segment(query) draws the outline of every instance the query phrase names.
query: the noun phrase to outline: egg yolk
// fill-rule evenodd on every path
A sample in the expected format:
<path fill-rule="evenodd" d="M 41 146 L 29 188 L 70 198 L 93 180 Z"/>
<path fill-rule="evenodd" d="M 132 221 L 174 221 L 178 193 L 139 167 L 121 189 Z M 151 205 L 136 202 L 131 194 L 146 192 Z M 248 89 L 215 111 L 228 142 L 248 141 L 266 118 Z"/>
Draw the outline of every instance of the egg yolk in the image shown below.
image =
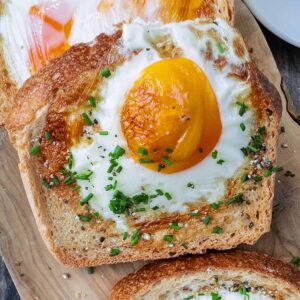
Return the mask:
<path fill-rule="evenodd" d="M 70 47 L 68 43 L 73 23 L 73 12 L 70 6 L 63 2 L 49 3 L 51 2 L 38 5 L 32 6 L 29 11 L 31 34 L 29 54 L 29 62 L 30 70 L 32 74 L 36 73 L 41 67 L 52 59 L 59 56 L 63 53 Z"/>
<path fill-rule="evenodd" d="M 212 152 L 221 135 L 222 127 L 217 99 L 208 79 L 198 65 L 186 58 L 172 58 L 156 62 L 145 68 L 126 96 L 121 113 L 121 124 L 122 130 L 133 158 L 147 168 L 166 173 L 175 173 L 191 167 L 199 162 Z"/>

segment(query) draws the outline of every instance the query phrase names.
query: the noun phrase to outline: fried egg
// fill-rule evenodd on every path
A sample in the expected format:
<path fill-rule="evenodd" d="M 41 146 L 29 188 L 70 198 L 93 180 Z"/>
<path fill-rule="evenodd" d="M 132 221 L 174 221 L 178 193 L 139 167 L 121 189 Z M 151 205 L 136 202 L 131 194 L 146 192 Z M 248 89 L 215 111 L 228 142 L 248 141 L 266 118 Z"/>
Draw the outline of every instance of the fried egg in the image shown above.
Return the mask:
<path fill-rule="evenodd" d="M 99 33 L 111 33 L 114 29 L 113 25 L 122 22 L 130 22 L 137 16 L 146 21 L 164 21 L 162 22 L 179 21 L 195 18 L 201 6 L 201 1 L 197 0 L 181 1 L 175 1 L 171 4 L 167 1 L 158 0 L 136 1 L 108 0 L 91 0 L 87 1 L 71 0 L 9 0 L 6 4 L 2 15 L 0 19 L 0 34 L 3 38 L 4 52 L 7 64 L 12 78 L 16 83 L 19 88 L 26 79 L 27 79 L 53 58 L 58 57 L 71 46 L 77 43 L 92 41 Z"/>
<path fill-rule="evenodd" d="M 240 104 L 247 102 L 252 89 L 247 81 L 230 76 L 233 67 L 241 66 L 250 60 L 244 44 L 239 45 L 243 48 L 241 56 L 233 45 L 238 37 L 236 32 L 224 21 L 218 19 L 213 23 L 198 21 L 189 21 L 164 25 L 135 22 L 123 26 L 122 43 L 119 52 L 128 58 L 114 70 L 104 69 L 101 73 L 104 78 L 98 90 L 100 100 L 88 117 L 97 122 L 101 129 L 100 133 L 91 126 L 85 126 L 84 131 L 85 135 L 69 149 L 74 162 L 72 170 L 80 174 L 89 173 L 89 180 L 78 180 L 82 199 L 88 199 L 90 207 L 105 218 L 114 220 L 121 231 L 127 227 L 126 215 L 115 206 L 121 202 L 130 199 L 135 203 L 135 213 L 144 212 L 142 218 L 157 212 L 187 212 L 190 206 L 199 202 L 214 203 L 225 198 L 228 180 L 240 175 L 246 163 L 246 159 L 240 149 L 249 143 L 254 124 L 254 113 L 249 109 L 240 114 Z M 132 56 L 132 52 L 138 53 Z"/>

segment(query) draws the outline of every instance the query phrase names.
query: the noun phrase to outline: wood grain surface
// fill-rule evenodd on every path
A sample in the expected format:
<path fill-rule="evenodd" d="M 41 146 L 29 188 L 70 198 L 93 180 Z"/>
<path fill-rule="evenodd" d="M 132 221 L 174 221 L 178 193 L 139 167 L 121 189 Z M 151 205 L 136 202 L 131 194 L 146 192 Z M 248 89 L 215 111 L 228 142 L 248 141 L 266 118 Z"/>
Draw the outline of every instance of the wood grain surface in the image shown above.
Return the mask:
<path fill-rule="evenodd" d="M 93 274 L 88 274 L 85 269 L 69 269 L 59 265 L 47 250 L 38 232 L 23 189 L 17 166 L 18 160 L 16 153 L 8 141 L 6 131 L 0 130 L 0 250 L 22 299 L 64 300 L 79 299 L 107 299 L 111 288 L 116 281 L 127 274 L 135 270 L 145 263 L 140 262 L 98 267 Z M 282 123 L 287 132 L 281 135 L 278 147 L 279 151 L 278 164 L 296 174 L 300 174 L 300 159 L 297 152 L 300 147 L 300 128 L 291 118 L 286 110 L 286 100 L 281 88 L 281 78 L 272 55 L 260 28 L 251 14 L 241 1 L 237 0 L 236 4 L 237 8 L 236 25 L 243 35 L 249 47 L 253 49 L 253 58 L 258 64 L 260 68 L 275 85 L 281 93 L 284 109 Z M 263 236 L 256 245 L 244 248 L 264 252 L 288 261 L 294 255 L 300 255 L 300 202 L 299 198 L 300 192 L 300 176 L 290 177 L 285 177 L 283 172 L 277 176 L 272 227 L 271 232 Z M 69 279 L 63 279 L 63 274 L 69 274 Z M 282 148 L 280 144 L 287 144 L 289 148 Z M 3 288 L 6 292 L 8 287 Z"/>

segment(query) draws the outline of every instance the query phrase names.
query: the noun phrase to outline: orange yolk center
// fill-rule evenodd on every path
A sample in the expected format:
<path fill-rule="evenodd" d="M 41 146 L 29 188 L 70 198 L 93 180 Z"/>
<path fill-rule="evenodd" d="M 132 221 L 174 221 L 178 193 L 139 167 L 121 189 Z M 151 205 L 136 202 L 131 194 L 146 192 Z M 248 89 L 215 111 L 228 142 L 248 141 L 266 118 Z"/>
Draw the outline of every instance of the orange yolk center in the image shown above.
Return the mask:
<path fill-rule="evenodd" d="M 73 23 L 73 13 L 71 7 L 65 3 L 50 3 L 46 4 L 32 6 L 29 11 L 31 31 L 32 35 L 29 52 L 29 58 L 30 70 L 33 75 L 36 72 L 45 64 L 53 58 L 57 57 L 63 53 L 69 48 L 68 39 L 69 39 Z"/>
<path fill-rule="evenodd" d="M 202 160 L 213 150 L 221 135 L 222 127 L 217 100 L 209 81 L 203 71 L 191 60 L 184 58 L 171 58 L 154 63 L 143 70 L 139 78 L 127 94 L 121 113 L 121 122 L 122 130 L 133 158 L 148 168 L 166 173 L 172 173 L 181 171 L 193 166 Z"/>

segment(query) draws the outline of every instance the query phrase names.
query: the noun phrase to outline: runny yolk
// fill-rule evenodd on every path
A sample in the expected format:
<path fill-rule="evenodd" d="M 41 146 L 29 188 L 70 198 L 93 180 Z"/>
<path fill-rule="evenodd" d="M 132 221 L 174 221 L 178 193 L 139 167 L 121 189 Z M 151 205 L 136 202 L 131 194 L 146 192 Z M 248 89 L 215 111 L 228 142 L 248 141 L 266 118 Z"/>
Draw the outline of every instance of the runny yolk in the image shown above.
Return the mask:
<path fill-rule="evenodd" d="M 140 76 L 128 93 L 121 112 L 121 124 L 122 130 L 133 158 L 145 167 L 167 173 L 175 173 L 191 167 L 199 162 L 212 152 L 218 141 L 222 131 L 222 127 L 217 100 L 209 81 L 204 73 L 197 64 L 186 58 L 171 58 L 154 63 L 144 69 Z"/>
<path fill-rule="evenodd" d="M 62 2 L 54 3 L 49 2 L 44 4 L 32 6 L 29 11 L 31 31 L 30 47 L 29 52 L 29 60 L 30 70 L 32 74 L 36 73 L 41 67 L 52 59 L 59 56 L 69 48 L 68 39 L 69 39 L 73 23 L 73 12 L 71 7 L 67 4 Z"/>

